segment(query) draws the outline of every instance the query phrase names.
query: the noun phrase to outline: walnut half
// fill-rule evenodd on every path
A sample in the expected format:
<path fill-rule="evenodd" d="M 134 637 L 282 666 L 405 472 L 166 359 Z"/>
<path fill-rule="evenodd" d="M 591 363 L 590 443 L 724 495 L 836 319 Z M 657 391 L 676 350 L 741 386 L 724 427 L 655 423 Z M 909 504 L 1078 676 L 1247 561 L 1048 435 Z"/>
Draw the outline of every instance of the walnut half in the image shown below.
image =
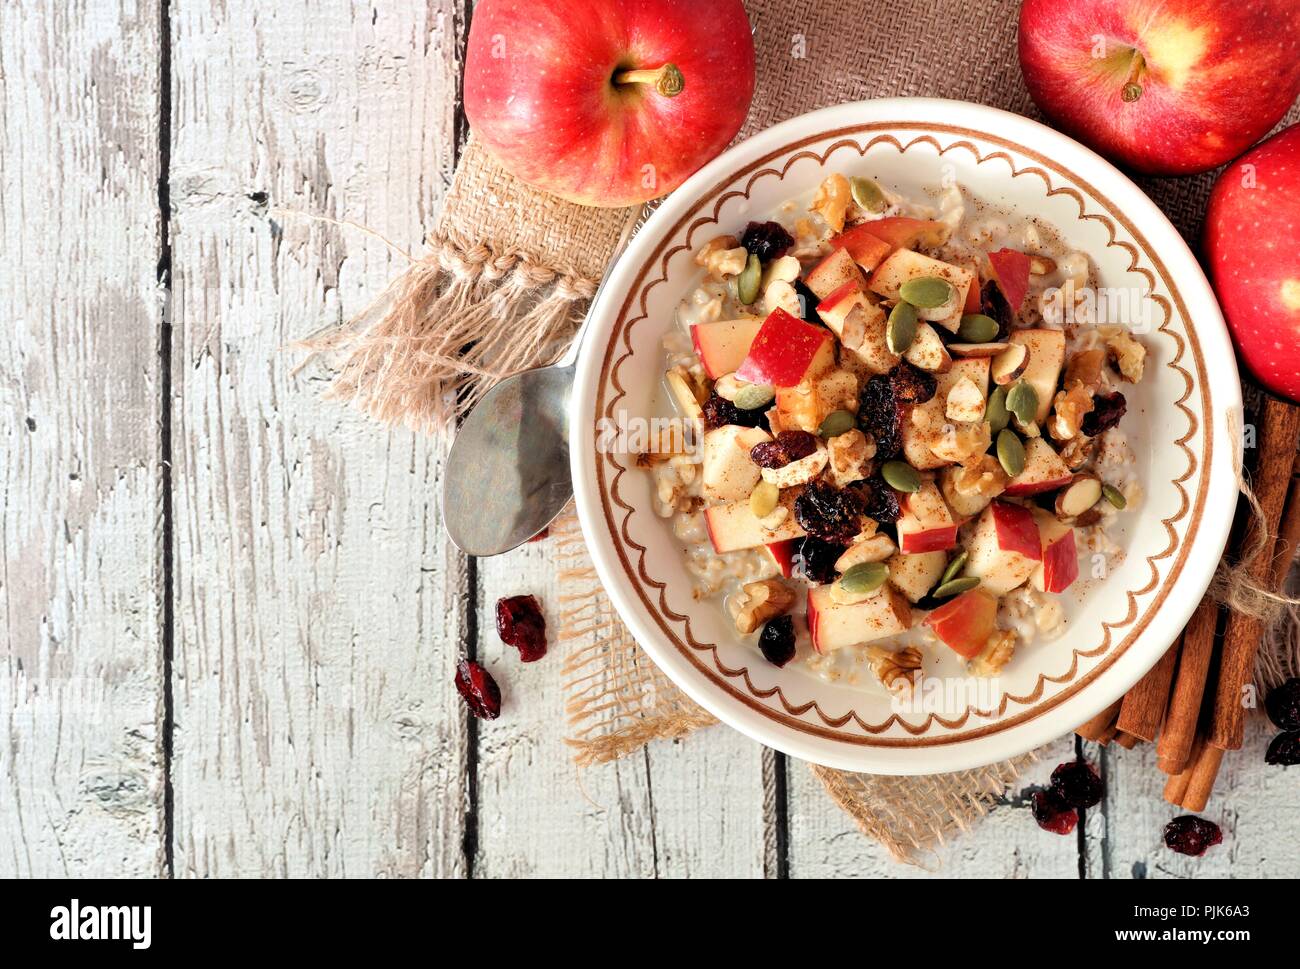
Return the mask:
<path fill-rule="evenodd" d="M 897 651 L 888 650 L 878 646 L 868 646 L 867 657 L 874 675 L 893 694 L 903 696 L 909 694 L 914 688 L 919 675 L 923 657 L 919 649 L 914 646 L 909 646 Z"/>
<path fill-rule="evenodd" d="M 742 590 L 744 598 L 735 618 L 735 624 L 738 631 L 746 635 L 754 632 L 769 620 L 785 613 L 793 605 L 795 598 L 794 593 L 778 579 L 767 579 L 743 585 Z"/>
<path fill-rule="evenodd" d="M 1016 634 L 1010 630 L 996 630 L 989 638 L 982 652 L 971 661 L 970 669 L 975 676 L 992 677 L 999 674 L 1014 655 L 1016 644 Z"/>

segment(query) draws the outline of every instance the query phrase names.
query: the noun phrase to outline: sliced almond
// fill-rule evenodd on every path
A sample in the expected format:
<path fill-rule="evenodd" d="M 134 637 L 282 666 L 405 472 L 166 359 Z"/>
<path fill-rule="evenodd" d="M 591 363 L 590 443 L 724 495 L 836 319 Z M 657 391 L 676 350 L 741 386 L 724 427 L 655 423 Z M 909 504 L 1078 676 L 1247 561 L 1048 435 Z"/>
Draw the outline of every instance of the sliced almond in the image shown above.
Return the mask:
<path fill-rule="evenodd" d="M 1075 476 L 1069 484 L 1058 493 L 1055 503 L 1055 511 L 1058 518 L 1064 521 L 1077 519 L 1093 508 L 1102 497 L 1102 485 L 1099 479 L 1092 475 L 1080 474 Z"/>
<path fill-rule="evenodd" d="M 1019 378 L 1027 368 L 1029 357 L 1028 349 L 1024 344 L 1014 343 L 992 358 L 990 366 L 990 374 L 995 383 L 999 385 L 1009 385 Z"/>
<path fill-rule="evenodd" d="M 951 368 L 952 358 L 936 331 L 928 323 L 918 323 L 912 343 L 903 355 L 907 361 L 920 369 L 935 373 L 947 372 Z"/>
<path fill-rule="evenodd" d="M 863 541 L 853 545 L 841 555 L 835 564 L 835 570 L 842 573 L 856 565 L 864 563 L 885 561 L 894 555 L 897 547 L 887 534 L 877 533 Z"/>
<path fill-rule="evenodd" d="M 968 358 L 982 358 L 995 357 L 1008 349 L 1012 344 L 1003 342 L 975 343 L 952 343 L 947 346 L 948 351 L 959 357 Z"/>
<path fill-rule="evenodd" d="M 983 419 L 986 403 L 985 398 L 979 387 L 967 376 L 962 376 L 949 390 L 945 403 L 945 413 L 949 421 L 972 423 Z"/>

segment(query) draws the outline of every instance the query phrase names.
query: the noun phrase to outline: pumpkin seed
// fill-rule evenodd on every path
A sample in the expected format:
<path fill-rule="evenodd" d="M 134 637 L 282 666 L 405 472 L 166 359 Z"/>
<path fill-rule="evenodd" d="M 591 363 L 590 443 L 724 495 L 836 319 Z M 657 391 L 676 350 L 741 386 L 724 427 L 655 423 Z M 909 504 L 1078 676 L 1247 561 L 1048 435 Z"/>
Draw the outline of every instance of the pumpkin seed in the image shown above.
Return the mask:
<path fill-rule="evenodd" d="M 1025 452 L 1023 444 L 1013 431 L 1005 429 L 998 434 L 996 447 L 998 459 L 1008 476 L 1014 478 L 1024 470 L 1025 460 Z"/>
<path fill-rule="evenodd" d="M 873 592 L 881 587 L 888 577 L 889 571 L 884 562 L 864 562 L 853 566 L 846 571 L 839 581 L 843 591 L 853 594 L 861 594 Z"/>
<path fill-rule="evenodd" d="M 881 475 L 889 486 L 900 493 L 914 493 L 919 491 L 921 486 L 921 480 L 917 471 L 905 462 L 897 460 L 892 460 L 884 463 L 881 469 Z"/>
<path fill-rule="evenodd" d="M 948 598 L 971 590 L 979 586 L 981 580 L 973 575 L 956 578 L 942 584 L 935 589 L 932 594 L 936 598 Z"/>
<path fill-rule="evenodd" d="M 775 510 L 779 500 L 779 490 L 778 486 L 763 479 L 756 485 L 749 498 L 749 507 L 752 514 L 757 518 L 761 519 L 765 518 Z"/>
<path fill-rule="evenodd" d="M 753 410 L 765 406 L 775 398 L 775 391 L 770 385 L 760 384 L 745 384 L 737 390 L 732 400 L 736 407 L 743 410 Z"/>
<path fill-rule="evenodd" d="M 1119 510 L 1126 509 L 1127 501 L 1119 489 L 1109 484 L 1102 484 L 1102 495 L 1112 506 Z"/>
<path fill-rule="evenodd" d="M 750 253 L 745 268 L 735 279 L 735 287 L 737 299 L 745 305 L 753 304 L 758 297 L 759 293 L 762 273 L 762 265 L 757 255 Z"/>
<path fill-rule="evenodd" d="M 1015 415 L 1022 425 L 1027 426 L 1035 421 L 1039 406 L 1038 392 L 1027 381 L 1020 379 L 1010 386 L 1006 395 L 1006 407 Z"/>
<path fill-rule="evenodd" d="M 891 311 L 888 320 L 886 334 L 887 347 L 892 353 L 900 355 L 909 349 L 915 338 L 917 330 L 917 315 L 916 306 L 906 301 L 899 301 Z"/>
<path fill-rule="evenodd" d="M 1010 420 L 1010 413 L 1006 403 L 1007 391 L 1006 387 L 997 387 L 990 396 L 986 406 L 985 419 L 990 425 L 991 434 L 996 434 L 1006 428 Z"/>
<path fill-rule="evenodd" d="M 853 201 L 863 210 L 872 213 L 882 213 L 887 207 L 887 202 L 878 184 L 870 178 L 860 176 L 856 176 L 849 179 Z"/>
<path fill-rule="evenodd" d="M 900 287 L 900 298 L 914 306 L 929 309 L 942 307 L 953 299 L 953 287 L 945 280 L 939 277 L 925 276 L 910 279 Z"/>
<path fill-rule="evenodd" d="M 946 567 L 941 577 L 939 585 L 942 586 L 955 579 L 968 560 L 968 552 L 963 550 Z"/>
<path fill-rule="evenodd" d="M 823 421 L 818 430 L 818 435 L 824 439 L 828 439 L 845 433 L 853 429 L 856 425 L 856 417 L 851 412 L 844 410 L 836 410 L 829 414 Z"/>
<path fill-rule="evenodd" d="M 958 334 L 964 342 L 978 344 L 988 343 L 994 340 L 999 330 L 999 325 L 995 320 L 985 314 L 966 314 L 961 317 Z"/>

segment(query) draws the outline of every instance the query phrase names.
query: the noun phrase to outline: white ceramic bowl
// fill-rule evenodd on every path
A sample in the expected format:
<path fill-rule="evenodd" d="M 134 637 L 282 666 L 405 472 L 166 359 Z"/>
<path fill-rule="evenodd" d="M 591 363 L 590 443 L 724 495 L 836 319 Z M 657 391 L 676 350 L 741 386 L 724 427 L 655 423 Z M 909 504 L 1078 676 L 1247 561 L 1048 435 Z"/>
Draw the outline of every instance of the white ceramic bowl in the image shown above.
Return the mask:
<path fill-rule="evenodd" d="M 1019 754 L 1069 732 L 1112 703 L 1148 670 L 1176 637 L 1205 590 L 1225 544 L 1236 496 L 1230 428 L 1240 419 L 1240 387 L 1232 347 L 1210 287 L 1183 239 L 1150 200 L 1113 166 L 1072 140 L 1029 119 L 979 105 L 928 99 L 886 99 L 831 107 L 777 125 L 715 159 L 666 200 L 620 260 L 602 296 L 581 356 L 572 403 L 572 468 L 579 514 L 593 560 L 618 611 L 647 653 L 693 699 L 727 723 L 765 744 L 808 761 L 867 773 L 924 774 L 970 768 Z M 882 688 L 827 682 L 794 665 L 778 670 L 741 640 L 715 601 L 695 602 L 677 539 L 652 509 L 650 476 L 634 468 L 628 455 L 597 453 L 597 422 L 603 417 L 657 415 L 663 367 L 662 337 L 675 323 L 675 306 L 695 285 L 694 249 L 721 232 L 738 232 L 749 219 L 767 220 L 785 200 L 807 195 L 830 171 L 871 174 L 907 197 L 922 198 L 947 175 L 992 205 L 1052 223 L 1069 245 L 1090 254 L 1103 286 L 1137 289 L 1155 327 L 1144 338 L 1149 354 L 1145 379 L 1131 391 L 1124 425 L 1147 493 L 1138 511 L 1122 516 L 1119 541 L 1126 554 L 1078 600 L 1066 594 L 1067 631 L 1058 638 L 1022 649 L 1001 677 L 993 698 L 946 700 L 921 713 L 899 715 Z"/>

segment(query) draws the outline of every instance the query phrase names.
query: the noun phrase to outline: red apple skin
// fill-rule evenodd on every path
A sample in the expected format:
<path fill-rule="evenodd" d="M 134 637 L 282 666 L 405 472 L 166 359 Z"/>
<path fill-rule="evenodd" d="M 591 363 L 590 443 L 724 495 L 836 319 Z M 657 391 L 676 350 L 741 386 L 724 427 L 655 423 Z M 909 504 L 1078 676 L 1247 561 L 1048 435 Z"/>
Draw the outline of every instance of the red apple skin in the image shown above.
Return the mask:
<path fill-rule="evenodd" d="M 998 546 L 1002 551 L 1014 551 L 1034 561 L 1041 561 L 1041 542 L 1038 528 L 1029 509 L 1022 506 L 999 501 L 994 501 L 991 506 Z"/>
<path fill-rule="evenodd" d="M 1003 493 L 1009 497 L 1027 497 L 1062 488 L 1073 480 L 1071 475 L 1058 479 L 1051 479 L 1038 482 L 1015 485 L 1009 484 Z"/>
<path fill-rule="evenodd" d="M 1030 263 L 1027 254 L 1008 248 L 1004 248 L 995 252 L 989 252 L 988 257 L 998 286 L 1007 300 L 1009 306 L 1014 313 L 1019 313 L 1024 303 L 1029 287 Z"/>
<path fill-rule="evenodd" d="M 1019 57 L 1026 85 L 1035 102 L 1059 127 L 1122 165 L 1152 174 L 1188 174 L 1212 169 L 1241 153 L 1277 123 L 1300 92 L 1300 3 L 1288 0 L 1024 0 L 1019 20 Z M 1136 100 L 1125 101 L 1122 93 L 1130 77 L 1135 51 L 1141 54 L 1145 66 L 1136 80 L 1142 90 Z"/>
<path fill-rule="evenodd" d="M 844 247 L 857 264 L 867 271 L 874 269 L 892 250 L 892 245 L 869 231 L 869 223 L 848 230 L 832 239 L 831 248 Z"/>
<path fill-rule="evenodd" d="M 795 547 L 797 543 L 796 540 L 791 539 L 780 542 L 767 544 L 765 549 L 779 570 L 781 575 L 786 578 L 792 577 L 793 573 Z"/>
<path fill-rule="evenodd" d="M 1044 548 L 1042 558 L 1044 572 L 1043 576 L 1044 590 L 1050 593 L 1059 593 L 1065 591 L 1078 577 L 1078 557 L 1073 527 L 1055 542 Z"/>
<path fill-rule="evenodd" d="M 666 194 L 728 145 L 746 117 L 754 89 L 755 57 L 750 25 L 741 0 L 604 0 L 596 5 L 587 0 L 481 0 L 474 7 L 466 54 L 464 103 L 475 137 L 517 178 L 579 204 L 621 208 Z M 661 94 L 650 84 L 614 84 L 614 73 L 631 69 L 655 70 L 671 62 L 684 77 L 684 88 L 673 98 Z"/>
<path fill-rule="evenodd" d="M 816 310 L 819 314 L 825 311 L 831 311 L 844 300 L 862 291 L 861 286 L 856 281 L 851 281 L 844 284 L 828 296 L 817 305 Z"/>
<path fill-rule="evenodd" d="M 996 627 L 997 599 L 978 589 L 973 589 L 944 604 L 929 614 L 926 623 L 940 640 L 964 658 L 970 659 L 980 654 Z"/>
<path fill-rule="evenodd" d="M 812 365 L 834 338 L 830 331 L 795 318 L 781 309 L 776 309 L 766 319 L 755 337 L 748 354 L 736 373 L 737 377 L 750 383 L 769 384 L 778 388 L 795 386 L 802 380 Z"/>
<path fill-rule="evenodd" d="M 908 533 L 899 533 L 900 544 L 899 551 L 905 554 L 914 554 L 951 549 L 957 545 L 959 525 L 954 525 Z"/>
<path fill-rule="evenodd" d="M 1243 362 L 1265 387 L 1294 401 L 1300 401 L 1300 203 L 1300 125 L 1292 126 L 1271 138 L 1227 168 L 1216 183 L 1208 207 L 1204 244 L 1213 283 Z"/>

